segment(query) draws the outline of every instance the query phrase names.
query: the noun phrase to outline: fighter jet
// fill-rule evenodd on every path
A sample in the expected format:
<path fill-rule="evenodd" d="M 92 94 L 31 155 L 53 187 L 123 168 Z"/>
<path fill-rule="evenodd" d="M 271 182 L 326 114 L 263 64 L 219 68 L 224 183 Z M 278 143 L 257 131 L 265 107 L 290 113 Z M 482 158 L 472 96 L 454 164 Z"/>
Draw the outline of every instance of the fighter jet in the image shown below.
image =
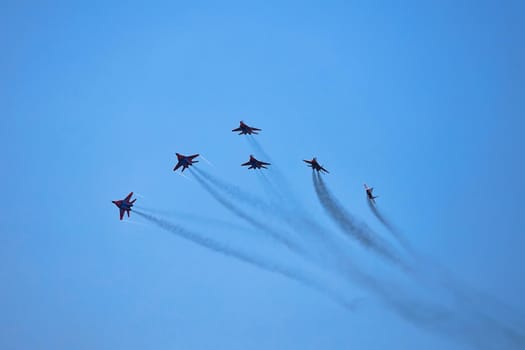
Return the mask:
<path fill-rule="evenodd" d="M 178 153 L 176 153 L 176 155 L 178 159 L 178 161 L 173 170 L 174 172 L 182 166 L 182 172 L 187 168 L 195 163 L 199 162 L 198 161 L 193 159 L 199 156 L 199 154 L 195 154 L 190 156 L 185 156 Z"/>
<path fill-rule="evenodd" d="M 302 160 L 310 165 L 308 165 L 308 166 L 319 172 L 324 171 L 325 173 L 329 173 L 327 170 L 318 163 L 316 157 L 315 157 L 311 160 Z"/>
<path fill-rule="evenodd" d="M 120 220 L 122 220 L 125 212 L 127 212 L 128 218 L 130 215 L 130 211 L 133 206 L 136 199 L 133 199 L 131 202 L 130 200 L 133 194 L 133 192 L 131 192 L 122 200 L 111 201 L 119 208 L 120 212 Z"/>
<path fill-rule="evenodd" d="M 239 132 L 239 135 L 247 134 L 249 135 L 254 134 L 258 134 L 258 131 L 261 131 L 261 129 L 253 127 L 251 127 L 247 125 L 242 121 L 240 121 L 240 126 L 237 128 L 232 130 L 232 132 Z"/>
<path fill-rule="evenodd" d="M 248 162 L 241 164 L 241 166 L 249 166 L 248 169 L 258 169 L 263 168 L 267 169 L 266 165 L 270 165 L 270 163 L 263 162 L 258 160 L 252 155 L 250 155 L 250 158 Z"/>
<path fill-rule="evenodd" d="M 373 192 L 373 187 L 369 187 L 365 184 L 364 183 L 365 190 L 368 198 L 371 202 L 375 204 L 375 198 L 378 198 L 378 196 L 374 196 L 372 192 Z"/>

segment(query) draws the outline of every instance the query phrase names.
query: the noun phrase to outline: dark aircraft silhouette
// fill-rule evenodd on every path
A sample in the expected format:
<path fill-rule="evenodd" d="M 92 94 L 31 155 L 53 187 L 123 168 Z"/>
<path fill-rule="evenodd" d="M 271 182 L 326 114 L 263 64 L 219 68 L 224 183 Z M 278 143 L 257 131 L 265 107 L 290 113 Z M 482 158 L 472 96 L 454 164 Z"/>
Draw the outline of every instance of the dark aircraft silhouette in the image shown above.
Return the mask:
<path fill-rule="evenodd" d="M 325 173 L 329 173 L 327 170 L 318 163 L 316 157 L 315 157 L 311 160 L 302 160 L 310 165 L 308 165 L 308 166 L 319 172 L 324 171 Z"/>
<path fill-rule="evenodd" d="M 270 165 L 270 163 L 263 162 L 258 160 L 252 155 L 250 155 L 250 158 L 248 162 L 241 164 L 241 166 L 248 166 L 249 164 L 249 168 L 247 169 L 254 169 L 267 168 L 266 165 Z"/>
<path fill-rule="evenodd" d="M 240 126 L 237 128 L 232 130 L 232 132 L 239 132 L 239 135 L 247 134 L 249 135 L 253 134 L 257 134 L 259 133 L 257 132 L 262 130 L 254 127 L 251 127 L 247 125 L 242 121 L 240 121 Z"/>
<path fill-rule="evenodd" d="M 136 199 L 133 199 L 131 202 L 130 200 L 133 194 L 133 192 L 131 192 L 122 200 L 111 201 L 120 209 L 120 220 L 122 220 L 125 212 L 127 212 L 129 218 L 130 212 Z"/>
<path fill-rule="evenodd" d="M 369 187 L 365 184 L 364 183 L 365 190 L 368 198 L 371 202 L 375 204 L 375 198 L 378 198 L 378 196 L 374 196 L 372 192 L 373 192 L 373 187 Z"/>
<path fill-rule="evenodd" d="M 178 157 L 178 162 L 175 166 L 173 170 L 174 172 L 182 166 L 182 172 L 187 168 L 198 162 L 197 160 L 192 160 L 195 158 L 199 156 L 199 154 L 195 154 L 190 156 L 185 156 L 178 153 L 176 153 L 177 159 Z"/>

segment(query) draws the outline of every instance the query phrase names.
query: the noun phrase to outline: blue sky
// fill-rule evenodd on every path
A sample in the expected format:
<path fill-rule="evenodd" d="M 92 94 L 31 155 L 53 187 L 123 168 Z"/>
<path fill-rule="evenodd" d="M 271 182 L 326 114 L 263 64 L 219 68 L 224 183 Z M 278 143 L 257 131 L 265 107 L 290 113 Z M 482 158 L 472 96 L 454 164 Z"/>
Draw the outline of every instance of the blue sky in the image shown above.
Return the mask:
<path fill-rule="evenodd" d="M 267 177 L 276 178 L 276 168 L 285 175 L 296 197 L 322 227 L 338 232 L 316 198 L 309 169 L 300 160 L 316 156 L 331 173 L 323 179 L 344 206 L 387 240 L 391 237 L 367 209 L 362 183 L 375 186 L 380 207 L 422 255 L 453 272 L 454 276 L 495 303 L 482 306 L 523 331 L 525 283 L 523 273 L 525 171 L 522 158 L 525 92 L 524 5 L 518 1 L 504 1 L 300 2 L 75 2 L 3 1 L 0 6 L 0 144 L 3 150 L 2 199 L 0 206 L 0 348 L 5 349 L 176 349 L 346 349 L 350 348 L 467 349 L 469 345 L 407 322 L 365 289 L 334 276 L 322 277 L 316 266 L 302 265 L 282 249 L 274 250 L 262 237 L 251 239 L 243 232 L 203 220 L 216 217 L 236 225 L 246 225 L 220 205 L 195 181 L 172 173 L 176 153 L 202 153 L 214 166 L 201 161 L 199 168 L 266 198 L 257 175 L 239 166 L 254 151 L 246 140 L 230 132 L 242 120 L 264 129 L 257 139 L 273 160 Z M 151 208 L 189 214 L 168 219 L 210 237 L 257 252 L 261 249 L 267 258 L 293 262 L 350 298 L 364 299 L 362 307 L 351 313 L 322 294 L 290 280 L 209 251 L 174 236 L 135 215 L 127 222 L 120 222 L 112 201 L 132 191 L 140 195 L 136 203 Z M 349 242 L 347 248 L 362 268 L 380 279 L 400 281 L 412 294 L 440 295 L 416 286 L 359 245 Z M 260 220 L 276 219 L 254 212 Z"/>

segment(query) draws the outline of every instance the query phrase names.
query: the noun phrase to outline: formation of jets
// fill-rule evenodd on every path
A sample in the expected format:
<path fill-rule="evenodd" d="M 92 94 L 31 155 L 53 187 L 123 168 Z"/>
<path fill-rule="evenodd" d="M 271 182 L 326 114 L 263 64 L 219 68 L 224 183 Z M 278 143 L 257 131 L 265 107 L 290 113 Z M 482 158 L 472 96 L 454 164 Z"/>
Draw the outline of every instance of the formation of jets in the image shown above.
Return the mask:
<path fill-rule="evenodd" d="M 136 199 L 130 200 L 134 192 L 130 192 L 124 199 L 120 200 L 112 201 L 119 209 L 120 213 L 120 220 L 122 220 L 125 213 L 130 217 L 130 212 Z M 187 156 L 177 153 L 176 152 L 177 159 L 177 163 L 173 169 L 175 171 L 182 167 L 181 172 L 200 161 L 193 159 L 198 158 L 199 154 L 195 154 Z M 259 134 L 257 133 L 263 129 L 249 126 L 242 121 L 240 121 L 239 127 L 232 130 L 232 132 L 237 132 L 241 135 L 246 135 Z M 267 166 L 271 165 L 270 163 L 264 162 L 257 159 L 251 154 L 248 161 L 240 165 L 243 166 L 248 166 L 248 169 L 267 169 Z M 329 171 L 319 164 L 315 156 L 312 160 L 303 160 L 309 167 L 318 172 L 330 173 Z M 373 189 L 364 184 L 365 189 L 368 200 L 375 204 L 375 199 L 379 197 L 373 195 Z"/>

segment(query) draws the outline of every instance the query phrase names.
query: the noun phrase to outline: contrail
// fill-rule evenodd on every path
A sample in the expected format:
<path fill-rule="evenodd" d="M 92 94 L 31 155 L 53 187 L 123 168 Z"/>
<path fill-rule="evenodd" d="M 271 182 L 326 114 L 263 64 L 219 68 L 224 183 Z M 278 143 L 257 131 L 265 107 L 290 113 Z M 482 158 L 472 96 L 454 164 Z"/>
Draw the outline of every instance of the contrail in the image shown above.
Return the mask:
<path fill-rule="evenodd" d="M 246 139 L 249 141 L 250 144 L 257 153 L 260 154 L 266 159 L 271 161 L 272 160 L 270 156 L 269 156 L 258 142 L 253 136 L 249 135 L 248 134 Z"/>
<path fill-rule="evenodd" d="M 309 254 L 298 245 L 292 241 L 286 238 L 284 234 L 275 230 L 271 227 L 263 222 L 257 220 L 230 202 L 216 191 L 201 177 L 200 172 L 193 172 L 195 178 L 199 183 L 210 195 L 227 209 L 250 224 L 255 228 L 269 234 L 272 238 L 285 246 L 292 251 L 302 256 Z"/>
<path fill-rule="evenodd" d="M 352 282 L 368 291 L 390 310 L 403 319 L 417 327 L 441 336 L 450 338 L 478 349 L 499 350 L 502 343 L 507 345 L 502 348 L 521 349 L 525 343 L 523 336 L 516 331 L 492 319 L 471 312 L 467 312 L 458 305 L 447 306 L 422 300 L 403 291 L 399 286 L 377 278 L 361 270 L 351 256 L 337 245 L 331 244 L 331 255 L 323 262 L 343 275 L 348 281 Z M 326 238 L 330 236 L 329 231 L 313 222 L 307 226 L 311 231 L 316 231 Z"/>
<path fill-rule="evenodd" d="M 215 167 L 213 163 L 208 160 L 201 154 L 200 153 L 200 157 L 209 165 L 213 167 Z"/>
<path fill-rule="evenodd" d="M 192 179 L 188 177 L 181 172 L 179 172 L 181 173 L 177 172 L 178 175 L 184 178 L 189 181 L 192 181 Z"/>
<path fill-rule="evenodd" d="M 477 348 L 488 349 L 499 349 L 503 348 L 520 349 L 525 348 L 525 338 L 523 334 L 486 315 L 480 314 L 474 309 L 465 309 L 464 305 L 468 300 L 468 295 L 451 309 L 442 306 L 418 302 L 409 297 L 395 292 L 392 288 L 358 270 L 349 268 L 356 265 L 348 261 L 348 257 L 335 242 L 322 240 L 331 246 L 334 256 L 339 260 L 344 258 L 344 263 L 339 262 L 339 270 L 346 274 L 349 280 L 356 282 L 369 290 L 404 318 L 420 327 L 427 328 L 441 334 L 450 336 Z M 289 221 L 293 226 L 298 225 L 306 230 L 323 232 L 327 230 L 318 225 L 302 210 L 302 219 Z M 271 158 L 254 138 L 250 137 L 248 139 L 255 151 L 271 161 Z M 348 228 L 357 228 L 370 233 L 371 242 L 377 243 L 374 233 L 366 226 L 362 227 L 351 221 L 344 225 Z M 293 196 L 282 174 L 277 172 L 282 190 L 287 190 L 285 200 L 291 200 Z M 397 231 L 400 243 L 404 242 L 408 252 L 410 246 L 401 234 Z M 342 209 L 342 215 L 347 212 L 335 201 L 336 209 Z M 394 225 L 389 225 L 388 229 L 395 230 Z M 396 256 L 386 254 L 396 260 Z M 321 178 L 319 186 L 324 185 Z M 330 235 L 322 234 L 326 239 Z M 383 225 L 389 222 L 384 220 Z"/>
<path fill-rule="evenodd" d="M 406 269 L 410 269 L 403 262 L 392 250 L 386 243 L 381 241 L 364 223 L 357 222 L 350 213 L 345 210 L 331 194 L 325 185 L 321 176 L 312 171 L 312 178 L 317 196 L 323 207 L 329 215 L 340 228 L 341 230 L 350 235 L 358 241 L 364 246 L 372 250 L 388 260 L 397 264 Z"/>
<path fill-rule="evenodd" d="M 449 337 L 478 349 L 484 349 L 499 350 L 503 344 L 510 349 L 522 349 L 525 342 L 523 335 L 493 319 L 466 310 L 457 305 L 452 307 L 416 300 L 396 287 L 376 279 L 357 269 L 357 265 L 352 263 L 347 255 L 336 243 L 329 240 L 328 234 L 323 234 L 326 248 L 330 246 L 333 256 L 323 261 L 343 274 L 347 278 L 368 290 L 398 315 L 418 327 Z M 341 222 L 335 222 L 346 232 L 352 229 L 349 233 L 355 235 L 354 229 L 366 243 L 372 244 L 371 248 L 388 259 L 397 263 L 407 270 L 408 269 L 376 236 L 368 227 L 357 222 L 331 195 L 320 178 L 316 191 L 319 197 L 323 188 L 329 197 L 324 199 L 331 199 L 328 209 L 336 209 L 335 213 L 343 214 L 344 227 Z M 323 233 L 327 230 L 321 227 L 307 215 L 302 213 L 294 220 L 286 221 L 295 229 L 299 228 L 314 232 Z M 257 152 L 270 159 L 254 139 L 249 140 L 257 148 Z M 285 200 L 293 197 L 286 195 Z M 283 189 L 289 190 L 285 185 Z M 349 214 L 345 219 L 344 214 Z M 289 215 L 292 219 L 295 215 Z M 332 216 L 334 212 L 329 212 Z"/>
<path fill-rule="evenodd" d="M 293 217 L 284 213 L 281 207 L 278 208 L 274 205 L 269 204 L 259 197 L 247 192 L 236 186 L 219 179 L 212 175 L 200 169 L 194 169 L 194 173 L 197 173 L 220 190 L 234 198 L 234 199 L 242 202 L 258 210 L 265 215 L 273 214 L 273 217 L 277 217 L 288 222 L 293 221 Z M 300 206 L 295 206 L 297 209 L 301 209 Z"/>
<path fill-rule="evenodd" d="M 371 277 L 364 273 L 352 268 L 358 267 L 345 258 L 343 263 L 339 263 L 338 271 L 342 272 L 347 278 L 370 291 L 397 314 L 403 318 L 419 327 L 465 342 L 479 349 L 500 349 L 503 343 L 511 349 L 522 349 L 525 342 L 523 335 L 510 328 L 503 325 L 490 318 L 464 311 L 456 306 L 452 308 L 416 300 L 392 286 Z M 271 210 L 278 213 L 283 209 L 270 206 L 258 199 L 251 201 L 252 197 L 248 196 L 239 189 L 214 178 L 210 175 L 200 173 L 218 187 L 236 198 L 261 210 Z M 326 230 L 316 225 L 312 225 L 313 221 L 305 214 L 300 214 L 296 218 L 293 212 L 287 212 L 284 218 L 281 214 L 276 216 L 284 220 L 295 230 L 316 231 L 323 232 Z M 378 252 L 385 251 L 373 232 L 366 226 L 362 227 L 357 223 L 351 221 L 351 225 L 346 227 L 355 227 L 361 229 L 360 233 L 369 233 L 370 241 L 374 243 Z M 256 152 L 261 154 L 270 161 L 271 159 L 257 142 L 253 138 L 249 138 L 250 143 L 256 148 Z M 284 200 L 292 200 L 292 195 L 287 185 L 282 185 L 282 189 L 287 191 Z M 392 261 L 399 262 L 393 254 L 386 255 Z M 282 174 L 273 174 L 281 176 L 280 183 L 286 183 Z M 338 248 L 334 241 L 330 246 L 334 248 Z M 329 264 L 333 268 L 337 264 L 333 261 Z M 347 211 L 335 202 L 344 213 Z M 294 212 L 298 212 L 300 208 L 295 208 Z M 333 249 L 333 253 L 341 250 Z M 332 261 L 328 258 L 325 263 Z M 387 248 L 386 253 L 391 252 Z M 320 182 L 319 186 L 325 184 Z M 320 240 L 326 243 L 329 241 Z M 350 218 L 355 220 L 350 214 Z"/>
<path fill-rule="evenodd" d="M 282 220 L 291 228 L 291 234 L 295 235 L 301 244 L 293 242 L 289 239 L 290 244 L 296 247 L 300 247 L 300 252 L 312 258 L 319 258 L 314 255 L 319 254 L 319 250 L 309 251 L 304 249 L 305 236 L 302 233 L 306 231 L 311 232 L 311 230 L 305 229 L 305 224 L 299 217 L 298 213 L 302 210 L 300 206 L 293 205 L 288 209 L 283 206 L 284 201 L 279 201 L 279 205 L 269 205 L 258 197 L 248 193 L 236 186 L 220 180 L 210 174 L 195 168 L 193 174 L 202 176 L 218 189 L 230 195 L 236 200 L 238 200 L 259 210 L 263 215 Z M 257 228 L 263 227 L 271 232 L 276 236 L 284 237 L 286 234 L 281 231 L 275 231 L 268 225 L 260 222 L 254 225 L 253 218 L 245 212 L 235 207 L 216 191 L 212 189 L 208 186 L 207 190 L 213 195 L 216 200 L 221 200 L 222 204 L 232 211 L 232 207 L 236 208 L 235 213 L 244 219 L 249 218 L 249 222 Z"/>
<path fill-rule="evenodd" d="M 204 247 L 225 255 L 255 266 L 267 271 L 278 274 L 296 281 L 319 292 L 328 296 L 340 305 L 349 310 L 354 311 L 356 306 L 354 301 L 350 302 L 336 292 L 331 290 L 324 285 L 311 278 L 307 275 L 301 272 L 279 264 L 269 262 L 260 257 L 233 249 L 224 244 L 206 237 L 196 234 L 170 222 L 139 211 L 135 211 L 136 214 L 155 224 L 159 227 L 171 233 Z"/>
<path fill-rule="evenodd" d="M 379 210 L 376 205 L 372 204 L 370 200 L 367 199 L 367 202 L 370 209 L 375 216 L 383 225 L 395 238 L 398 242 L 406 251 L 412 255 L 416 255 L 409 243 L 405 238 L 403 234 L 388 220 L 386 218 Z"/>
<path fill-rule="evenodd" d="M 359 270 L 350 257 L 339 254 L 334 254 L 335 264 L 347 278 L 370 292 L 387 307 L 400 317 L 420 328 L 455 340 L 477 349 L 497 350 L 502 349 L 523 349 L 525 345 L 525 338 L 522 333 L 504 325 L 492 318 L 474 312 L 469 312 L 456 305 L 450 306 L 423 301 L 408 294 L 394 284 L 382 281 Z"/>
<path fill-rule="evenodd" d="M 276 187 L 268 178 L 264 172 L 256 172 L 257 177 L 261 183 L 267 193 L 273 197 L 273 201 L 275 202 L 284 204 L 284 197 L 281 193 Z"/>
<path fill-rule="evenodd" d="M 199 175 L 214 185 L 221 190 L 225 192 L 234 198 L 261 210 L 263 212 L 267 212 L 272 210 L 270 205 L 268 204 L 260 198 L 244 191 L 238 187 L 234 185 L 221 180 L 202 170 L 198 168 L 192 169 L 192 170 L 195 175 Z"/>
<path fill-rule="evenodd" d="M 368 201 L 369 207 L 376 217 L 384 226 L 412 256 L 418 259 L 416 271 L 420 282 L 425 281 L 429 281 L 429 276 L 432 283 L 437 283 L 451 294 L 455 301 L 456 307 L 460 308 L 474 315 L 477 319 L 481 320 L 490 325 L 500 333 L 522 342 L 525 341 L 525 337 L 516 332 L 516 330 L 504 324 L 504 322 L 493 317 L 491 312 L 483 311 L 481 307 L 489 307 L 494 306 L 498 308 L 505 308 L 502 304 L 487 296 L 483 296 L 480 292 L 469 287 L 455 278 L 451 273 L 430 260 L 424 258 L 414 250 L 404 236 L 381 212 L 377 207 Z M 474 299 L 480 299 L 480 305 L 474 306 Z M 518 328 L 522 328 L 523 321 L 520 319 Z M 510 309 L 505 311 L 507 317 L 510 315 Z M 518 316 L 522 318 L 522 314 Z M 436 288 L 432 285 L 431 288 Z"/>
<path fill-rule="evenodd" d="M 217 227 L 221 227 L 227 229 L 231 229 L 241 231 L 245 231 L 249 230 L 247 227 L 235 224 L 229 221 L 206 216 L 202 215 L 194 214 L 186 212 L 165 210 L 154 209 L 149 207 L 139 206 L 135 205 L 135 208 L 154 214 L 160 215 L 166 217 L 170 217 L 193 222 L 205 225 Z"/>
<path fill-rule="evenodd" d="M 308 231 L 312 233 L 317 233 L 316 237 L 322 242 L 324 247 L 328 249 L 330 253 L 322 262 L 324 266 L 333 269 L 342 274 L 349 282 L 353 282 L 369 291 L 388 307 L 404 319 L 417 326 L 428 329 L 443 335 L 452 336 L 465 341 L 459 331 L 456 332 L 455 328 L 462 328 L 461 323 L 453 325 L 449 328 L 449 323 L 454 322 L 453 312 L 443 307 L 438 307 L 433 305 L 416 301 L 403 293 L 395 286 L 379 280 L 359 270 L 358 265 L 351 261 L 350 256 L 335 242 L 330 239 L 331 235 L 327 232 L 326 228 L 322 227 L 307 214 L 300 210 L 296 212 L 288 212 L 288 216 L 294 219 L 286 221 L 292 229 Z M 316 247 L 322 246 L 316 243 Z"/>

